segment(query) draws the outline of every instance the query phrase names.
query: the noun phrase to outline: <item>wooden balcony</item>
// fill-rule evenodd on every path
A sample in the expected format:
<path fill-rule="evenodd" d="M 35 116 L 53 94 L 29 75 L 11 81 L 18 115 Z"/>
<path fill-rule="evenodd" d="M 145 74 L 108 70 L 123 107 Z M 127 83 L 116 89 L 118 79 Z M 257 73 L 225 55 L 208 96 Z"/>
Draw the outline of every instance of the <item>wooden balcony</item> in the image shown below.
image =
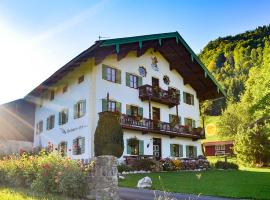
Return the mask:
<path fill-rule="evenodd" d="M 175 136 L 181 137 L 185 137 L 192 138 L 195 140 L 199 139 L 203 139 L 205 137 L 204 132 L 205 131 L 200 129 L 202 128 L 195 128 L 191 129 L 185 126 L 177 125 L 173 128 L 170 123 L 158 121 L 156 122 L 150 119 L 144 118 L 142 119 L 131 116 L 125 115 L 127 114 L 122 114 L 120 118 L 120 123 L 124 129 L 128 129 L 141 131 L 143 134 L 147 134 L 149 132 L 157 133 L 159 134 L 168 135 L 171 137 L 177 137 Z"/>
<path fill-rule="evenodd" d="M 168 105 L 170 108 L 179 104 L 179 94 L 173 89 L 168 90 L 164 90 L 159 87 L 154 87 L 150 85 L 144 85 L 140 87 L 139 88 L 139 97 L 142 101 L 149 100 L 163 104 Z"/>

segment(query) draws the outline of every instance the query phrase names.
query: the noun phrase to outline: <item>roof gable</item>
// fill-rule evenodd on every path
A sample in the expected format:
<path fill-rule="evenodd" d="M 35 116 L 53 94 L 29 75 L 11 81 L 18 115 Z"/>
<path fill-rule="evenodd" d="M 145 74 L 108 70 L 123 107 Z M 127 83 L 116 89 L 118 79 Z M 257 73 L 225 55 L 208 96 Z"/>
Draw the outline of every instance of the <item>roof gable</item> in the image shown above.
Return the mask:
<path fill-rule="evenodd" d="M 170 64 L 170 69 L 176 69 L 184 79 L 184 83 L 192 86 L 197 92 L 199 100 L 213 99 L 221 97 L 226 95 L 225 92 L 209 71 L 202 63 L 197 56 L 183 39 L 178 32 L 172 32 L 170 33 L 166 33 L 147 35 L 131 37 L 111 39 L 97 41 L 93 46 L 83 52 L 61 68 L 39 86 L 33 90 L 30 94 L 36 96 L 52 84 L 56 82 L 67 73 L 71 71 L 89 58 L 94 58 L 96 64 L 101 63 L 109 54 L 116 54 L 119 61 L 126 56 L 131 51 L 137 51 L 137 55 L 138 57 L 142 55 L 150 48 L 154 48 L 154 50 L 159 51 Z"/>

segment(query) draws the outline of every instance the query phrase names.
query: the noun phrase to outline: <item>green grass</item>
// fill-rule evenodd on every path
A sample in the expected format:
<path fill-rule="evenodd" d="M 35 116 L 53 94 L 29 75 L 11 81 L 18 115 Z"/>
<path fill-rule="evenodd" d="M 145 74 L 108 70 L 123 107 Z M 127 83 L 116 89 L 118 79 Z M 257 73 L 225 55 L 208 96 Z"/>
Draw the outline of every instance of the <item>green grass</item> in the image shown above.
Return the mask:
<path fill-rule="evenodd" d="M 42 193 L 35 193 L 29 190 L 21 188 L 14 188 L 0 187 L 0 199 L 3 200 L 72 200 L 69 198 L 63 197 L 55 195 Z"/>
<path fill-rule="evenodd" d="M 237 198 L 266 199 L 270 199 L 270 169 L 266 169 L 260 170 L 256 169 L 252 169 L 252 171 L 236 170 L 232 170 L 224 171 L 214 170 L 202 172 L 173 172 L 151 173 L 146 175 L 152 178 L 153 184 L 153 189 L 160 190 L 164 190 L 168 192 L 175 192 L 192 194 L 199 195 L 197 194 L 216 196 L 228 197 Z M 138 180 L 146 176 L 145 174 L 132 174 L 127 176 L 125 180 L 122 181 L 118 184 L 122 187 L 136 187 Z"/>

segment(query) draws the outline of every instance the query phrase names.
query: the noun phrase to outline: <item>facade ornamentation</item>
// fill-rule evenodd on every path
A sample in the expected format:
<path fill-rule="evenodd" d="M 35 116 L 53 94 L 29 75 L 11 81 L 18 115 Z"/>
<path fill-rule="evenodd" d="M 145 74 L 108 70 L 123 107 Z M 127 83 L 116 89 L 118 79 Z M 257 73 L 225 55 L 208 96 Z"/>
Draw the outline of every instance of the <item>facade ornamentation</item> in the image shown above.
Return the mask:
<path fill-rule="evenodd" d="M 158 62 L 157 57 L 155 56 L 151 58 L 152 60 L 151 66 L 155 71 L 159 71 L 158 64 L 157 66 Z"/>
<path fill-rule="evenodd" d="M 145 77 L 146 77 L 147 73 L 147 72 L 144 66 L 139 66 L 139 69 L 138 69 L 140 76 Z"/>

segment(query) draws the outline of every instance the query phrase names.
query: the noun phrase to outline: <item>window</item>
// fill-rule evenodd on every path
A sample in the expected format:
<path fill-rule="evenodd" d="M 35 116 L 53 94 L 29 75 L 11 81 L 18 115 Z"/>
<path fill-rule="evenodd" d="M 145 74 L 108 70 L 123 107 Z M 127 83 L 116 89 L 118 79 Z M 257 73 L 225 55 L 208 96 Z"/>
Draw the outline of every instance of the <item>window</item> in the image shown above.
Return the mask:
<path fill-rule="evenodd" d="M 68 86 L 66 84 L 63 88 L 63 93 L 67 92 Z"/>
<path fill-rule="evenodd" d="M 216 145 L 215 148 L 215 150 L 220 151 L 225 151 L 225 145 Z"/>
<path fill-rule="evenodd" d="M 55 116 L 56 115 L 52 115 L 48 117 L 47 120 L 47 130 L 50 130 L 54 128 Z"/>
<path fill-rule="evenodd" d="M 127 73 L 126 74 L 126 85 L 129 87 L 134 88 L 136 89 L 142 85 L 142 78 L 138 76 Z"/>
<path fill-rule="evenodd" d="M 130 116 L 139 117 L 141 117 L 142 119 L 143 115 L 143 108 L 141 107 L 136 106 L 132 105 L 128 105 L 127 103 L 126 108 L 126 114 Z"/>
<path fill-rule="evenodd" d="M 134 155 L 144 155 L 144 142 L 143 140 L 139 140 L 136 138 L 129 138 L 131 139 L 127 139 L 127 154 Z"/>
<path fill-rule="evenodd" d="M 107 66 L 106 73 L 106 78 L 107 80 L 112 82 L 116 82 L 116 69 L 108 67 Z"/>
<path fill-rule="evenodd" d="M 183 157 L 183 145 L 176 144 L 172 144 L 170 145 L 171 157 Z"/>
<path fill-rule="evenodd" d="M 55 95 L 54 91 L 52 91 L 54 90 L 50 91 L 50 100 L 53 100 Z"/>
<path fill-rule="evenodd" d="M 116 101 L 111 100 L 107 101 L 107 99 L 102 99 L 102 112 L 108 111 L 115 112 L 116 112 L 116 111 L 121 113 L 121 103 Z"/>
<path fill-rule="evenodd" d="M 42 120 L 38 122 L 36 126 L 36 134 L 39 134 L 43 132 L 43 120 Z"/>
<path fill-rule="evenodd" d="M 189 93 L 183 92 L 184 103 L 191 105 L 194 105 L 194 95 L 193 95 Z"/>
<path fill-rule="evenodd" d="M 185 118 L 185 126 L 189 126 L 191 128 L 196 128 L 196 125 L 195 120 L 194 120 L 190 118 Z"/>
<path fill-rule="evenodd" d="M 169 123 L 175 125 L 176 127 L 177 124 L 181 125 L 181 118 L 179 115 L 177 118 L 177 115 L 169 114 Z"/>
<path fill-rule="evenodd" d="M 78 80 L 78 84 L 79 84 L 84 81 L 84 75 L 83 75 L 79 77 Z"/>
<path fill-rule="evenodd" d="M 116 69 L 105 65 L 103 65 L 102 68 L 102 78 L 105 80 L 112 82 L 121 84 L 121 70 Z"/>
<path fill-rule="evenodd" d="M 68 121 L 68 109 L 65 109 L 60 112 L 59 113 L 59 125 L 62 125 L 67 123 Z"/>
<path fill-rule="evenodd" d="M 80 101 L 74 105 L 74 116 L 75 120 L 77 118 L 83 117 L 85 115 L 86 111 L 86 100 L 82 100 Z"/>
<path fill-rule="evenodd" d="M 79 137 L 73 140 L 73 155 L 80 155 L 84 153 L 85 151 L 85 138 L 83 137 Z"/>
<path fill-rule="evenodd" d="M 110 111 L 115 112 L 116 110 L 116 102 L 114 101 L 109 101 L 108 104 L 108 111 Z"/>
<path fill-rule="evenodd" d="M 196 158 L 197 156 L 197 147 L 195 146 L 186 146 L 186 157 L 191 158 Z"/>
<path fill-rule="evenodd" d="M 61 156 L 66 156 L 67 154 L 67 142 L 61 142 L 60 144 L 59 142 L 58 148 L 58 152 L 59 152 Z"/>

